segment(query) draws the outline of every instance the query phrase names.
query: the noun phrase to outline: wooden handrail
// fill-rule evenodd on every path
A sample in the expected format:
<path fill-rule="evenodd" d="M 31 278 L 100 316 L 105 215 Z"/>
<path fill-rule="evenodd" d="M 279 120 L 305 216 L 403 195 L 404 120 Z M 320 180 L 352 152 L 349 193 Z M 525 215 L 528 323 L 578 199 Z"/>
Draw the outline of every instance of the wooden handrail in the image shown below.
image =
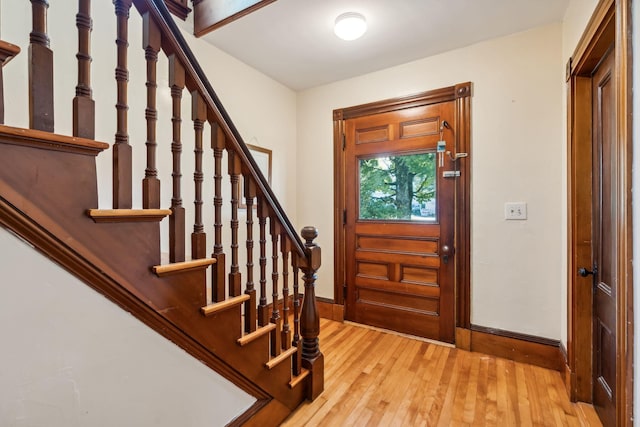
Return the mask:
<path fill-rule="evenodd" d="M 185 68 L 187 86 L 191 91 L 198 90 L 207 106 L 209 113 L 214 115 L 209 120 L 218 124 L 231 144 L 234 151 L 240 156 L 242 164 L 255 180 L 257 188 L 262 195 L 283 228 L 284 233 L 291 239 L 293 250 L 298 253 L 301 257 L 306 258 L 306 252 L 302 241 L 295 230 L 260 169 L 251 155 L 247 146 L 213 88 L 173 19 L 163 0 L 133 0 L 135 6 L 141 14 L 149 11 L 155 19 L 163 34 L 162 43 L 166 54 L 176 56 Z"/>

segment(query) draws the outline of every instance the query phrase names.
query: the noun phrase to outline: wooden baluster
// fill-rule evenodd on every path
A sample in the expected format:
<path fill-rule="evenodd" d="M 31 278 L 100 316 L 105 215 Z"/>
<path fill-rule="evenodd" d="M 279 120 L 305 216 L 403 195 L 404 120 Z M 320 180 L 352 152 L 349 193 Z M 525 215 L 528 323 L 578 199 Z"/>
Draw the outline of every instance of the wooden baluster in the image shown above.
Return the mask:
<path fill-rule="evenodd" d="M 172 213 L 169 218 L 169 238 L 170 262 L 180 262 L 185 261 L 185 210 L 182 205 L 181 190 L 181 154 L 182 150 L 181 137 L 181 105 L 182 93 L 185 86 L 185 71 L 182 65 L 175 55 L 169 55 L 169 84 L 171 88 L 172 104 L 172 140 L 171 148 L 173 161 L 172 176 L 172 190 L 171 209 Z"/>
<path fill-rule="evenodd" d="M 20 48 L 17 46 L 0 40 L 0 124 L 4 124 L 4 115 L 5 111 L 4 104 L 4 94 L 3 71 L 3 67 L 14 57 L 20 52 Z"/>
<path fill-rule="evenodd" d="M 194 123 L 195 139 L 195 146 L 194 150 L 195 156 L 195 169 L 194 173 L 195 195 L 194 206 L 195 204 L 195 217 L 192 236 L 191 234 L 192 259 L 200 259 L 206 257 L 206 234 L 204 230 L 202 211 L 203 202 L 202 193 L 202 187 L 204 179 L 204 175 L 202 170 L 203 152 L 203 127 L 207 117 L 207 107 L 202 97 L 197 90 L 191 93 L 192 99 L 192 119 Z"/>
<path fill-rule="evenodd" d="M 302 267 L 304 272 L 305 292 L 301 316 L 302 354 L 302 366 L 310 371 L 311 381 L 307 397 L 312 400 L 318 397 L 324 388 L 324 359 L 319 347 L 320 318 L 318 312 L 315 295 L 315 282 L 317 278 L 316 273 L 321 263 L 321 250 L 313 241 L 318 235 L 316 227 L 304 227 L 301 234 L 305 241 L 306 258 L 301 260 Z"/>
<path fill-rule="evenodd" d="M 282 349 L 282 336 L 281 332 L 282 328 L 282 319 L 280 316 L 279 307 L 278 280 L 279 276 L 278 269 L 278 239 L 281 231 L 280 226 L 271 216 L 270 223 L 270 229 L 272 241 L 272 265 L 273 269 L 272 274 L 272 312 L 270 322 L 275 324 L 276 328 L 272 331 L 271 338 L 271 352 L 272 356 L 276 356 L 280 354 Z"/>
<path fill-rule="evenodd" d="M 156 160 L 156 151 L 157 147 L 156 134 L 157 115 L 156 102 L 157 83 L 156 79 L 158 55 L 161 45 L 161 33 L 148 11 L 143 16 L 143 47 L 147 64 L 147 107 L 145 111 L 145 115 L 147 123 L 147 138 L 146 142 L 147 152 L 147 165 L 145 171 L 145 176 L 142 189 L 143 197 L 143 208 L 148 209 L 160 209 L 160 181 L 157 177 Z"/>
<path fill-rule="evenodd" d="M 253 271 L 254 270 L 253 253 L 254 246 L 253 235 L 253 212 L 254 200 L 256 196 L 256 186 L 251 176 L 244 176 L 244 192 L 246 203 L 246 217 L 247 235 L 246 239 L 247 259 L 247 278 L 245 294 L 249 295 L 250 299 L 245 304 L 245 332 L 252 332 L 256 330 L 257 319 L 256 294 Z"/>
<path fill-rule="evenodd" d="M 266 326 L 269 321 L 268 307 L 266 293 L 267 295 L 266 285 L 267 281 L 266 276 L 267 257 L 266 254 L 266 221 L 269 214 L 267 205 L 262 197 L 258 197 L 258 204 L 257 213 L 259 221 L 260 237 L 259 236 L 260 256 L 259 262 L 260 268 L 260 296 L 258 310 L 258 326 Z"/>
<path fill-rule="evenodd" d="M 238 256 L 238 232 L 239 224 L 238 217 L 239 195 L 239 180 L 241 169 L 240 157 L 233 151 L 228 151 L 229 171 L 231 186 L 231 263 L 229 277 L 229 296 L 233 297 L 241 295 L 241 275 L 239 271 Z"/>
<path fill-rule="evenodd" d="M 91 139 L 95 139 L 95 103 L 92 98 L 91 79 L 91 63 L 92 59 L 90 54 L 92 23 L 90 8 L 91 4 L 91 0 L 79 0 L 78 13 L 76 16 L 76 24 L 78 31 L 78 52 L 76 56 L 78 63 L 78 83 L 76 87 L 76 95 L 73 100 L 73 135 L 79 137 Z"/>
<path fill-rule="evenodd" d="M 130 9 L 132 5 L 132 0 L 113 0 L 117 19 L 117 63 L 115 74 L 117 85 L 117 101 L 116 105 L 117 115 L 117 126 L 113 151 L 113 208 L 127 209 L 132 207 L 132 148 L 129 142 L 127 118 L 128 107 L 127 92 L 129 75 L 127 65 L 128 35 L 128 22 Z"/>
<path fill-rule="evenodd" d="M 282 269 L 283 291 L 283 311 L 282 316 L 283 320 L 282 335 L 282 345 L 284 350 L 291 348 L 291 332 L 289 322 L 289 278 L 289 255 L 291 251 L 291 243 L 284 232 L 281 236 Z"/>
<path fill-rule="evenodd" d="M 295 357 L 294 355 L 293 364 L 293 375 L 295 376 L 300 375 L 302 363 L 301 365 L 302 346 L 300 342 L 300 309 L 301 304 L 299 290 L 299 257 L 297 253 L 293 253 L 292 256 L 293 284 L 293 292 L 294 326 L 293 345 L 298 348 Z"/>
<path fill-rule="evenodd" d="M 220 302 L 225 300 L 225 254 L 223 253 L 222 238 L 222 207 L 223 203 L 222 192 L 222 163 L 223 151 L 225 147 L 225 137 L 221 127 L 216 123 L 211 123 L 211 144 L 214 154 L 214 184 L 215 188 L 214 201 L 214 249 L 212 257 L 218 261 L 212 267 L 212 298 L 214 302 Z"/>
<path fill-rule="evenodd" d="M 28 54 L 29 100 L 29 128 L 50 132 L 54 132 L 54 101 L 53 94 L 54 90 L 53 73 L 53 51 L 49 48 L 50 43 L 47 31 L 47 11 L 49 4 L 47 0 L 31 0 L 32 8 L 32 29 Z"/>

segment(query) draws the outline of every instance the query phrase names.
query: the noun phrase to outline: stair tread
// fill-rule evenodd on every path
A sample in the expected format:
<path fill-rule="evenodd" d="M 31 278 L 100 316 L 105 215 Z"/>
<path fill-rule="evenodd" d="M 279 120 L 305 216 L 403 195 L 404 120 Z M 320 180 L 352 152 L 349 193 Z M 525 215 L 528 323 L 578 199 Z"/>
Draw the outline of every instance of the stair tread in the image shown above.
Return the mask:
<path fill-rule="evenodd" d="M 4 66 L 13 58 L 21 52 L 20 47 L 11 43 L 7 42 L 3 40 L 0 40 L 0 52 L 2 52 L 4 58 L 4 62 L 0 63 L 0 66 Z"/>
<path fill-rule="evenodd" d="M 4 142 L 10 141 L 21 145 L 58 151 L 63 151 L 91 155 L 95 156 L 99 153 L 109 148 L 110 144 L 91 139 L 62 135 L 50 132 L 33 129 L 27 129 L 9 126 L 0 124 L 0 134 Z"/>
<path fill-rule="evenodd" d="M 167 209 L 88 209 L 86 214 L 96 222 L 117 222 L 154 221 L 159 222 L 165 217 L 171 215 L 171 210 Z"/>
<path fill-rule="evenodd" d="M 301 373 L 297 376 L 293 378 L 292 379 L 289 383 L 289 387 L 292 389 L 294 388 L 301 382 L 309 375 L 310 371 L 304 368 L 301 368 Z"/>
<path fill-rule="evenodd" d="M 269 324 L 259 328 L 255 331 L 245 335 L 238 339 L 237 342 L 240 346 L 244 346 L 275 329 L 276 325 L 270 322 Z"/>
<path fill-rule="evenodd" d="M 293 346 L 287 350 L 284 351 L 279 355 L 271 359 L 267 362 L 265 364 L 266 367 L 271 370 L 272 369 L 279 364 L 288 358 L 297 351 L 297 347 Z"/>
<path fill-rule="evenodd" d="M 201 313 L 206 316 L 209 316 L 217 312 L 225 310 L 238 305 L 250 299 L 250 295 L 244 294 L 239 296 L 231 298 L 221 302 L 213 303 L 201 308 Z"/>
<path fill-rule="evenodd" d="M 214 264 L 218 261 L 214 258 L 202 258 L 204 259 L 199 259 L 181 262 L 160 265 L 154 266 L 152 268 L 155 274 L 161 277 L 165 275 L 202 268 L 206 268 L 210 265 Z"/>

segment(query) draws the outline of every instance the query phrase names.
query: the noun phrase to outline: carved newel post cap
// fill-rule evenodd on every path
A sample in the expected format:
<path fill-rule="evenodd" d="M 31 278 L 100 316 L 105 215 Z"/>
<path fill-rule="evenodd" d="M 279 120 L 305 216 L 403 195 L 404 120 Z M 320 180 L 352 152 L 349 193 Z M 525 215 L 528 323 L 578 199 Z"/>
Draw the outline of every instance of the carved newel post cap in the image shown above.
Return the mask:
<path fill-rule="evenodd" d="M 312 226 L 307 226 L 302 229 L 301 233 L 302 237 L 306 240 L 305 246 L 307 254 L 308 267 L 315 271 L 320 267 L 321 263 L 321 248 L 312 241 L 318 236 L 318 229 Z"/>
<path fill-rule="evenodd" d="M 306 226 L 302 229 L 301 233 L 302 237 L 306 240 L 306 244 L 309 245 L 313 244 L 313 240 L 318 236 L 318 229 L 312 226 Z"/>

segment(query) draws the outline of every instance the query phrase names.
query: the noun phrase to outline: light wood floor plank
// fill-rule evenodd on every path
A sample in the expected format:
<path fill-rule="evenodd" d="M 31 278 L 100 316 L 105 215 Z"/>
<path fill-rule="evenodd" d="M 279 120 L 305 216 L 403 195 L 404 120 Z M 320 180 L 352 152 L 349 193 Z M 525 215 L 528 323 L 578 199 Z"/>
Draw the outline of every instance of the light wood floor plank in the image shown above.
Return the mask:
<path fill-rule="evenodd" d="M 325 357 L 325 391 L 313 402 L 305 402 L 282 424 L 289 427 L 310 426 L 332 427 L 357 426 L 387 427 L 422 426 L 585 426 L 602 427 L 592 406 L 583 404 L 573 404 L 568 400 L 562 379 L 558 372 L 477 353 L 472 353 L 387 332 L 321 319 L 320 345 Z"/>

